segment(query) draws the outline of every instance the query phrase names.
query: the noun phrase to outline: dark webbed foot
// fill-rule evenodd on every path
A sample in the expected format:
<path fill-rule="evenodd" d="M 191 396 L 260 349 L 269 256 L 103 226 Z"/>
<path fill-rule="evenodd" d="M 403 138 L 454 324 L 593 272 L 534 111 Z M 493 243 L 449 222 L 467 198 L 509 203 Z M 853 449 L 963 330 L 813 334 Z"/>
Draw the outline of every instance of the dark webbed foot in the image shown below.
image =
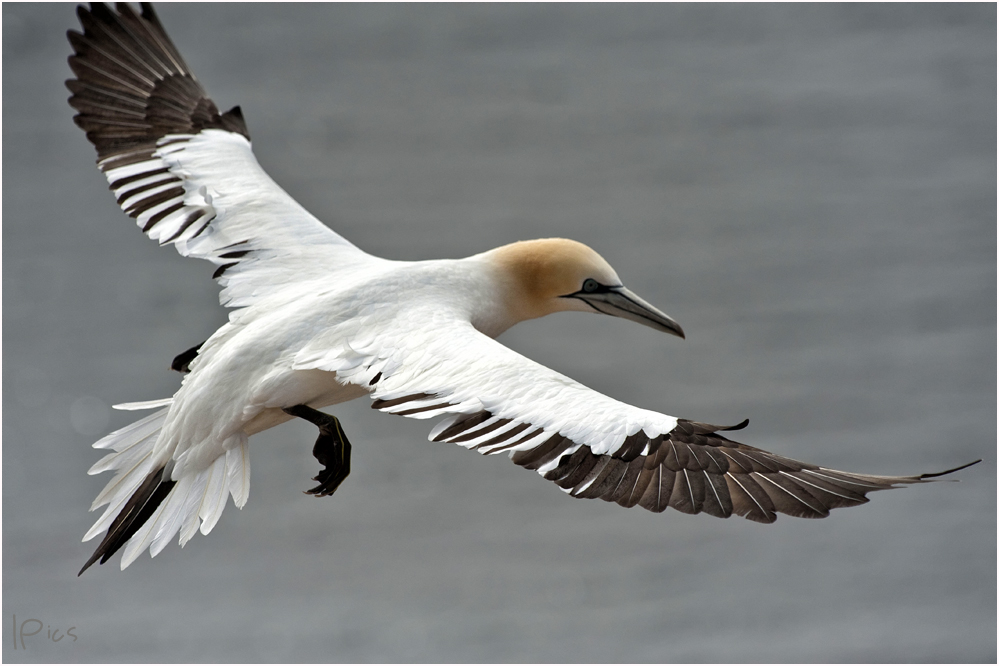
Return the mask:
<path fill-rule="evenodd" d="M 171 366 L 172 370 L 185 374 L 190 371 L 189 365 L 199 353 L 200 348 L 204 345 L 206 341 L 205 341 L 176 356 L 173 360 Z"/>
<path fill-rule="evenodd" d="M 349 474 L 351 446 L 337 418 L 304 405 L 296 405 L 282 410 L 291 415 L 304 419 L 319 427 L 320 433 L 313 449 L 313 456 L 325 467 L 313 480 L 320 481 L 319 485 L 304 492 L 318 496 L 332 495 Z"/>

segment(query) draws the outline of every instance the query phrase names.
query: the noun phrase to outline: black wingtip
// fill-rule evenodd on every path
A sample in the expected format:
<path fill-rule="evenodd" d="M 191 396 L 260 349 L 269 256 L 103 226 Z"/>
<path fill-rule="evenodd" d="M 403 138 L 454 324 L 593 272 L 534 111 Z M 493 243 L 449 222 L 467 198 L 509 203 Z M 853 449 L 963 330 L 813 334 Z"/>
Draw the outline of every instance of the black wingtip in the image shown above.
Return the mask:
<path fill-rule="evenodd" d="M 962 470 L 982 462 L 982 458 L 955 468 L 940 472 L 934 473 L 921 474 L 918 478 L 921 479 L 925 479 L 943 476 Z"/>

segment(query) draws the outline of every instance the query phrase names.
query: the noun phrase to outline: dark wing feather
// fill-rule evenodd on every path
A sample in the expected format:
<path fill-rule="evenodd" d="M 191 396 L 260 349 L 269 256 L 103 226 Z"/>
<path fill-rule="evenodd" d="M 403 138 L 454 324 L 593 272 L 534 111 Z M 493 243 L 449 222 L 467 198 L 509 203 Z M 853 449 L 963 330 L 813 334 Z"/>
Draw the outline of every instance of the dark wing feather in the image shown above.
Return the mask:
<path fill-rule="evenodd" d="M 74 119 L 97 149 L 98 161 L 120 206 L 148 236 L 163 244 L 172 243 L 182 255 L 206 259 L 220 266 L 215 276 L 223 287 L 223 304 L 241 308 L 285 285 L 328 277 L 335 270 L 350 270 L 353 264 L 368 257 L 309 214 L 267 176 L 252 154 L 247 128 L 239 106 L 221 114 L 167 35 L 150 4 L 142 4 L 141 14 L 122 2 L 115 10 L 98 3 L 77 11 L 83 32 L 67 32 L 74 51 L 68 62 L 76 78 L 65 82 L 72 94 L 68 103 L 79 112 Z"/>
<path fill-rule="evenodd" d="M 77 11 L 84 33 L 68 31 L 68 38 L 76 53 L 69 58 L 69 65 L 78 79 L 67 81 L 67 86 L 73 94 L 69 102 L 79 113 L 74 119 L 95 146 L 105 171 L 128 162 L 150 160 L 158 139 L 169 134 L 193 134 L 209 128 L 221 129 L 250 137 L 238 106 L 222 115 L 192 73 L 167 35 L 150 4 L 143 2 L 140 16 L 126 3 L 117 4 L 117 13 L 99 2 L 89 10 L 81 6 Z"/>
<path fill-rule="evenodd" d="M 412 330 L 435 330 L 434 337 L 388 330 L 355 349 L 361 358 L 351 360 L 352 367 L 344 372 L 338 355 L 328 361 L 311 351 L 307 362 L 295 367 L 335 370 L 342 381 L 369 388 L 376 377 L 372 408 L 417 419 L 448 416 L 430 431 L 431 440 L 456 444 L 486 454 L 507 452 L 516 464 L 538 472 L 576 498 L 595 498 L 661 513 L 668 507 L 690 514 L 705 513 L 723 518 L 735 514 L 763 523 L 775 522 L 778 513 L 803 517 L 825 517 L 831 509 L 865 503 L 867 493 L 900 485 L 924 482 L 934 475 L 884 477 L 838 472 L 778 455 L 730 440 L 726 435 L 745 427 L 749 421 L 726 427 L 671 417 L 616 401 L 524 357 L 466 325 L 443 329 L 435 319 L 425 323 L 416 319 Z"/>
<path fill-rule="evenodd" d="M 601 498 L 627 507 L 637 505 L 658 513 L 670 507 L 687 514 L 705 513 L 724 518 L 734 514 L 762 523 L 774 523 L 778 513 L 805 518 L 826 518 L 831 509 L 867 503 L 866 493 L 925 481 L 963 468 L 915 476 L 873 476 L 836 471 L 790 459 L 730 440 L 719 433 L 745 428 L 748 420 L 730 428 L 680 419 L 676 427 L 665 436 L 649 437 L 640 432 L 626 438 L 618 450 L 610 454 L 596 455 L 591 448 L 556 434 L 530 449 L 514 451 L 510 457 L 516 464 L 538 471 L 576 498 Z M 460 443 L 475 439 L 489 430 L 509 424 L 510 420 L 496 421 L 488 411 L 470 415 L 444 429 L 434 440 Z M 521 423 L 476 448 L 488 445 L 490 454 L 512 445 L 525 438 L 515 436 L 528 429 L 528 437 L 537 433 Z"/>

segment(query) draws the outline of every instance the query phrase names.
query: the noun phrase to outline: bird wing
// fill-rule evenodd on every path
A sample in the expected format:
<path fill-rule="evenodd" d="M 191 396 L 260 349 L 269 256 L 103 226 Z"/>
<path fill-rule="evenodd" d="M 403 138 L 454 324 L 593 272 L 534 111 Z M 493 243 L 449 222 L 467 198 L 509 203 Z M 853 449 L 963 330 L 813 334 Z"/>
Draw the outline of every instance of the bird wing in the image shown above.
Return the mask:
<path fill-rule="evenodd" d="M 231 307 L 242 307 L 288 284 L 323 277 L 371 258 L 320 222 L 275 183 L 257 163 L 239 106 L 221 114 L 169 39 L 150 5 L 142 4 L 141 15 L 122 2 L 116 12 L 101 4 L 77 10 L 84 32 L 67 32 L 75 53 L 68 61 L 77 78 L 65 82 L 73 94 L 69 102 L 79 112 L 74 119 L 97 149 L 99 165 L 120 205 L 148 236 L 164 244 L 173 244 L 182 255 L 206 259 L 219 266 L 214 276 L 224 288 L 219 300 Z"/>
<path fill-rule="evenodd" d="M 777 513 L 810 518 L 826 517 L 832 508 L 865 504 L 867 492 L 920 482 L 933 475 L 889 477 L 845 473 L 794 460 L 729 440 L 723 433 L 745 427 L 748 421 L 728 427 L 696 422 L 641 409 L 610 398 L 517 353 L 461 322 L 447 324 L 439 315 L 421 319 L 410 312 L 403 326 L 371 331 L 334 349 L 324 347 L 321 337 L 297 354 L 294 368 L 335 371 L 340 380 L 369 388 L 375 410 L 420 419 L 447 415 L 430 433 L 430 440 L 449 442 L 487 454 L 506 452 L 516 464 L 536 471 L 575 497 L 598 498 L 625 506 L 639 505 L 656 513 L 671 507 L 685 513 L 727 517 L 734 513 L 765 524 L 775 521 Z"/>

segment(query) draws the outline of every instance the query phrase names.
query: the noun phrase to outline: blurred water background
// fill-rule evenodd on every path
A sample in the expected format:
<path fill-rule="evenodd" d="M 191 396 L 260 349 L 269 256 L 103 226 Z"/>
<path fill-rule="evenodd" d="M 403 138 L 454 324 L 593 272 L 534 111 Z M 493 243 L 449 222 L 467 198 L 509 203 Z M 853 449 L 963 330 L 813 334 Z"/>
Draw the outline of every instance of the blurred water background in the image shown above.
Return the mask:
<path fill-rule="evenodd" d="M 209 266 L 156 247 L 118 210 L 68 104 L 65 29 L 77 27 L 71 5 L 3 4 L 3 659 L 8 662 L 351 661 L 996 662 L 996 5 L 163 5 L 159 16 L 220 108 L 241 104 L 263 167 L 307 208 L 366 251 L 397 259 L 459 257 L 522 238 L 566 236 L 600 250 L 631 288 L 678 319 L 689 335 L 685 342 L 624 321 L 571 313 L 521 325 L 501 338 L 506 344 L 605 393 L 643 407 L 717 424 L 753 419 L 740 441 L 829 467 L 881 474 L 928 473 L 984 457 L 961 481 L 875 494 L 871 503 L 816 522 L 783 517 L 773 526 L 573 500 L 532 472 L 426 439 L 428 424 L 376 414 L 362 400 L 336 409 L 354 443 L 353 473 L 333 498 L 311 499 L 313 425 L 294 422 L 253 438 L 251 500 L 242 512 L 229 507 L 212 534 L 118 572 L 118 561 L 75 577 L 94 545 L 78 541 L 94 519 L 88 505 L 109 477 L 84 474 L 100 455 L 88 445 L 136 416 L 108 409 L 113 403 L 165 397 L 180 384 L 168 363 L 225 321 Z M 15 645 L 11 624 L 31 618 L 78 637 L 54 642 L 41 633 Z"/>

